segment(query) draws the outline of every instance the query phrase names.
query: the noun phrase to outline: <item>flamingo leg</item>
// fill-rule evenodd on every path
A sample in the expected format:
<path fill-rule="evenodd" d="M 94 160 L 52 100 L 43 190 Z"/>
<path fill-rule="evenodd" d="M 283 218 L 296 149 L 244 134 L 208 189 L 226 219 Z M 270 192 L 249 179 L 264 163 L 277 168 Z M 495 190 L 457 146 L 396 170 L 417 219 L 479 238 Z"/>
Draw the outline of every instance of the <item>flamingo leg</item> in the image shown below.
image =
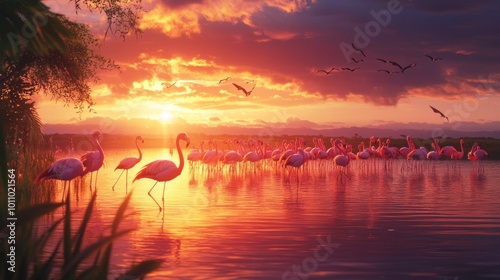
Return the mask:
<path fill-rule="evenodd" d="M 155 183 L 148 193 L 150 196 L 150 193 L 154 188 L 158 182 L 157 180 Z"/>
<path fill-rule="evenodd" d="M 126 169 L 126 195 L 128 192 L 128 169 Z"/>
<path fill-rule="evenodd" d="M 160 206 L 156 200 L 150 193 L 154 188 L 158 182 L 157 180 L 155 183 L 148 193 L 149 196 L 154 200 L 157 205 L 158 205 L 160 213 L 162 211 L 162 207 Z"/>
<path fill-rule="evenodd" d="M 150 193 L 149 195 L 154 201 L 158 206 L 159 208 L 160 213 L 162 210 L 162 208 L 156 200 Z"/>
<path fill-rule="evenodd" d="M 97 181 L 98 173 L 98 169 L 96 172 L 96 175 L 94 187 L 96 188 L 97 186 Z"/>
<path fill-rule="evenodd" d="M 90 184 L 90 190 L 92 193 L 92 183 L 93 179 L 92 181 L 93 176 L 93 172 L 89 172 L 91 173 Z"/>
<path fill-rule="evenodd" d="M 123 170 L 122 171 L 114 184 L 112 188 L 113 192 L 114 190 L 114 188 L 120 178 L 123 173 L 124 170 L 125 172 L 125 169 Z"/>
<path fill-rule="evenodd" d="M 64 202 L 64 196 L 66 188 L 66 181 L 64 181 L 63 186 L 64 186 L 63 189 L 62 199 L 61 202 Z"/>
<path fill-rule="evenodd" d="M 164 195 L 166 182 L 165 180 L 163 190 L 162 201 L 164 201 Z"/>

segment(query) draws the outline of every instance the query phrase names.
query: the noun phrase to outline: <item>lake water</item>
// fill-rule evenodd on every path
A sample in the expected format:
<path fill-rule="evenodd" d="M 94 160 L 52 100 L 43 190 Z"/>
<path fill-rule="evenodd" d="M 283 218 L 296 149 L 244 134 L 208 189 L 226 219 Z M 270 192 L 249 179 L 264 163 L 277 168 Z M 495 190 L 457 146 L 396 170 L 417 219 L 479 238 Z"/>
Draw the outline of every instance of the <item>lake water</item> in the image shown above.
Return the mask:
<path fill-rule="evenodd" d="M 454 166 L 448 161 L 426 162 L 423 170 L 401 169 L 402 160 L 395 161 L 386 171 L 380 160 L 376 169 L 363 167 L 360 163 L 352 161 L 348 172 L 350 179 L 342 176 L 327 163 L 322 169 L 316 168 L 300 173 L 298 183 L 294 172 L 287 183 L 286 175 L 270 166 L 234 172 L 211 172 L 190 168 L 187 163 L 181 176 L 166 184 L 164 210 L 160 212 L 154 200 L 147 194 L 155 181 L 143 179 L 131 184 L 132 179 L 144 164 L 157 159 L 171 159 L 178 163 L 178 155 L 170 156 L 167 150 L 144 150 L 144 160 L 129 172 L 129 191 L 134 190 L 128 211 L 129 215 L 121 227 L 138 229 L 114 242 L 111 270 L 112 279 L 125 272 L 131 263 L 151 258 L 159 258 L 165 260 L 160 269 L 149 275 L 148 279 L 500 279 L 500 161 L 484 161 L 484 174 L 473 170 L 472 163 L 464 159 Z M 96 210 L 87 231 L 88 243 L 108 231 L 118 207 L 126 195 L 124 173 L 113 192 L 112 187 L 120 171 L 112 171 L 123 157 L 137 156 L 135 149 L 127 150 L 106 150 L 105 166 L 98 174 Z M 72 190 L 72 209 L 76 211 L 73 226 L 77 225 L 90 198 L 88 187 L 78 192 Z M 160 182 L 151 193 L 161 205 L 162 185 Z M 64 212 L 59 210 L 52 219 L 41 221 L 48 224 Z M 62 197 L 62 185 L 58 185 L 57 202 Z"/>

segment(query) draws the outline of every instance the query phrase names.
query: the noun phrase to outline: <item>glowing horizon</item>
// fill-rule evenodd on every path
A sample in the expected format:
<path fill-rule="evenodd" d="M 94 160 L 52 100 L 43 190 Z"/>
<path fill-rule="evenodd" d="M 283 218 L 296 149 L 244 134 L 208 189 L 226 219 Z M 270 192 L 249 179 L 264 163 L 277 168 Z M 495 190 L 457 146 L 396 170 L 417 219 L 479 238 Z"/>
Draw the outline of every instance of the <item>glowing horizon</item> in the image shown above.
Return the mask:
<path fill-rule="evenodd" d="M 125 42 L 111 36 L 103 43 L 101 50 L 103 55 L 116 61 L 121 70 L 101 74 L 101 82 L 92 86 L 96 114 L 84 112 L 81 116 L 46 97 L 35 97 L 42 121 L 46 124 L 67 123 L 98 117 L 115 119 L 148 119 L 171 123 L 201 124 L 213 127 L 221 125 L 248 126 L 252 127 L 292 120 L 317 127 L 372 126 L 380 124 L 419 122 L 447 126 L 447 121 L 431 111 L 429 105 L 438 108 L 450 118 L 450 123 L 473 122 L 479 124 L 500 121 L 496 109 L 500 102 L 498 62 L 500 58 L 499 52 L 488 45 L 471 45 L 466 41 L 447 36 L 449 29 L 427 31 L 425 25 L 438 22 L 455 23 L 443 15 L 452 14 L 466 15 L 473 10 L 483 21 L 474 22 L 462 35 L 472 39 L 481 37 L 494 39 L 486 26 L 498 5 L 493 9 L 480 4 L 467 5 L 459 1 L 456 9 L 415 3 L 400 3 L 400 11 L 381 2 L 362 5 L 348 4 L 344 6 L 320 1 L 272 2 L 223 1 L 213 5 L 206 3 L 185 3 L 175 6 L 168 1 L 144 3 L 147 11 L 141 23 L 144 33 L 141 38 L 128 37 Z M 76 17 L 71 11 L 72 6 L 50 1 L 49 5 L 79 21 L 91 24 L 99 38 L 103 23 L 101 18 L 81 13 Z M 405 65 L 416 63 L 416 67 L 409 69 L 403 74 L 388 75 L 378 69 L 399 70 L 395 66 L 383 63 L 376 58 L 390 59 Z M 354 72 L 334 70 L 329 76 L 317 70 L 331 67 L 358 68 Z M 356 41 L 367 55 L 349 49 L 347 58 L 345 46 L 349 46 Z M 248 90 L 255 87 L 248 97 L 232 84 L 237 84 Z M 375 15 L 384 15 L 384 11 L 393 12 L 385 23 Z M 407 16 L 424 26 L 418 28 L 406 21 Z M 418 35 L 419 41 L 403 40 L 409 34 Z M 430 54 L 443 60 L 432 61 L 423 55 Z M 370 40 L 361 46 L 363 35 Z M 378 24 L 378 29 L 368 29 Z M 53 115 L 54 109 L 61 113 Z"/>

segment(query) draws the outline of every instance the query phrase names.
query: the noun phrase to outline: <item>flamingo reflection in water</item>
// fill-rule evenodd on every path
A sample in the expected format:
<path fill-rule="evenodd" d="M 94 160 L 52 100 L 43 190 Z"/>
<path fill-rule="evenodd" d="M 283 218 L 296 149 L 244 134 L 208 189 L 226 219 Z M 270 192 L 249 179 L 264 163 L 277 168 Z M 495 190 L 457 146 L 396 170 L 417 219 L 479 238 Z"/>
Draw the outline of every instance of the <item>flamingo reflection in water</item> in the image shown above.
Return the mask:
<path fill-rule="evenodd" d="M 144 166 L 137 174 L 133 181 L 134 182 L 139 179 L 146 178 L 152 179 L 156 181 L 152 188 L 149 190 L 148 194 L 155 202 L 159 206 L 159 210 L 162 211 L 162 208 L 150 193 L 154 188 L 158 182 L 164 182 L 162 201 L 164 203 L 164 198 L 165 186 L 166 182 L 174 179 L 179 176 L 182 172 L 184 165 L 184 160 L 181 148 L 180 147 L 180 140 L 186 141 L 186 149 L 190 143 L 190 138 L 184 133 L 179 133 L 176 139 L 176 146 L 179 157 L 179 166 L 176 166 L 175 163 L 169 160 L 157 160 L 150 163 Z"/>

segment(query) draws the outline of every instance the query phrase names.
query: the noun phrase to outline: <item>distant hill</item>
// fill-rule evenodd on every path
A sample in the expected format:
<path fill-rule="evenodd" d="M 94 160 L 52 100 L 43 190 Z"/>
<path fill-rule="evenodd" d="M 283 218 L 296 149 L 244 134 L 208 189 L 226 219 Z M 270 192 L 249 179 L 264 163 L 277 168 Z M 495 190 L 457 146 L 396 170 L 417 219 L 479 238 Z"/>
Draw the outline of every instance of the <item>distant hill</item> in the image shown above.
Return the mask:
<path fill-rule="evenodd" d="M 171 135 L 180 132 L 202 133 L 209 135 L 257 135 L 261 136 L 274 135 L 318 135 L 351 137 L 355 136 L 366 137 L 374 136 L 379 137 L 397 138 L 407 135 L 421 138 L 450 137 L 454 138 L 463 137 L 487 137 L 500 139 L 500 122 L 481 124 L 463 122 L 459 123 L 445 123 L 441 125 L 421 123 L 400 123 L 382 124 L 377 126 L 363 127 L 354 126 L 333 128 L 305 121 L 298 122 L 266 123 L 259 127 L 230 125 L 222 125 L 212 126 L 196 124 L 190 124 L 181 119 L 172 124 L 163 125 L 159 121 L 148 119 L 126 119 L 92 118 L 77 123 L 65 124 L 44 124 L 44 133 L 49 134 L 59 133 L 78 134 L 90 134 L 96 130 L 109 134 Z M 304 122 L 310 126 L 305 127 Z M 451 129 L 455 127 L 461 129 Z"/>

